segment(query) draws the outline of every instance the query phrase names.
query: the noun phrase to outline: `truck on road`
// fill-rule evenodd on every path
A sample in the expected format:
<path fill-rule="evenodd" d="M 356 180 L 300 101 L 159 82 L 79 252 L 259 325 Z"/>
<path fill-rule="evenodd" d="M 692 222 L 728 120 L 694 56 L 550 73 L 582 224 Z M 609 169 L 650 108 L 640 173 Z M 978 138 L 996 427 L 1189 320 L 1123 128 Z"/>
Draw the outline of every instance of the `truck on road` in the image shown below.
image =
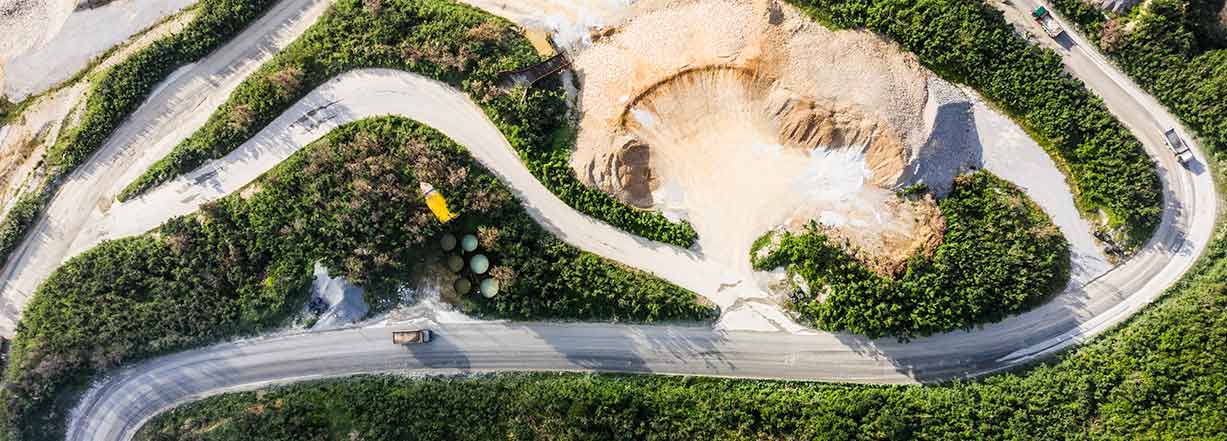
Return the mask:
<path fill-rule="evenodd" d="M 1164 132 L 1166 143 L 1175 156 L 1177 160 L 1180 164 L 1185 165 L 1193 156 L 1191 151 L 1173 127 Z"/>
<path fill-rule="evenodd" d="M 1049 36 L 1055 39 L 1060 36 L 1065 32 L 1049 11 L 1043 6 L 1039 6 L 1033 11 L 1032 16 L 1036 20 Z"/>
<path fill-rule="evenodd" d="M 399 345 L 428 343 L 432 336 L 430 329 L 411 329 L 409 330 L 402 330 L 394 331 L 392 337 L 393 343 Z"/>

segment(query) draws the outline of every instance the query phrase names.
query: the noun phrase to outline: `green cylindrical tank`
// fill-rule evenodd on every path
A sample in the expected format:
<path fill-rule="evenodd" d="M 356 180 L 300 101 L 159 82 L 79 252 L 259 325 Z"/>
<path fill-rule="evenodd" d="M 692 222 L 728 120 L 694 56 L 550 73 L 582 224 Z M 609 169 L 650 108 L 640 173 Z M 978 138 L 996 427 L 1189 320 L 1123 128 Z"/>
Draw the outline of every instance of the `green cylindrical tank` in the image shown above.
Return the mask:
<path fill-rule="evenodd" d="M 464 267 L 464 260 L 461 256 L 457 255 L 450 255 L 447 260 L 447 265 L 449 269 L 453 272 L 460 272 Z"/>
<path fill-rule="evenodd" d="M 457 293 L 461 295 L 468 294 L 472 288 L 471 283 L 468 279 L 464 278 L 459 278 L 454 284 L 454 288 Z"/>
<path fill-rule="evenodd" d="M 478 245 L 478 240 L 476 236 L 472 234 L 467 234 L 462 237 L 461 241 L 461 245 L 462 249 L 466 252 L 471 252 L 477 249 Z"/>
<path fill-rule="evenodd" d="M 448 252 L 452 251 L 456 247 L 457 243 L 457 238 L 452 233 L 447 233 L 442 236 L 440 243 L 443 251 Z"/>
<path fill-rule="evenodd" d="M 479 274 L 484 274 L 489 268 L 489 260 L 485 255 L 481 254 L 477 254 L 472 257 L 470 261 L 470 268 L 474 273 Z"/>
<path fill-rule="evenodd" d="M 491 298 L 498 294 L 499 288 L 499 284 L 497 280 L 492 278 L 485 278 L 480 284 L 479 288 L 482 295 L 487 298 Z"/>

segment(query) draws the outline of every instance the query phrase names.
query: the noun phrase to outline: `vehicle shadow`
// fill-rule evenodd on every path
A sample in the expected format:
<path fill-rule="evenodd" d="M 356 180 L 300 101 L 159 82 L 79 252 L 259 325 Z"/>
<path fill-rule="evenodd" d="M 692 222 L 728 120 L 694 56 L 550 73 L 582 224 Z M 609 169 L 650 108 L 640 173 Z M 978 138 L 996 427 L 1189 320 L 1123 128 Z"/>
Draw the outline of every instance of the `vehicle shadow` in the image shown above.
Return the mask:
<path fill-rule="evenodd" d="M 1207 170 L 1206 164 L 1194 156 L 1185 163 L 1184 168 L 1190 173 L 1196 176 L 1199 176 L 1208 171 Z"/>
<path fill-rule="evenodd" d="M 1067 31 L 1066 32 L 1054 38 L 1054 41 L 1063 49 L 1067 51 L 1071 50 L 1075 45 L 1076 47 L 1076 42 L 1071 38 Z"/>
<path fill-rule="evenodd" d="M 425 343 L 409 344 L 402 345 L 409 357 L 401 359 L 389 359 L 390 365 L 387 370 L 440 369 L 455 370 L 464 373 L 469 372 L 472 367 L 472 363 L 465 349 L 458 346 L 449 338 L 445 329 L 432 329 L 432 337 L 430 341 Z"/>

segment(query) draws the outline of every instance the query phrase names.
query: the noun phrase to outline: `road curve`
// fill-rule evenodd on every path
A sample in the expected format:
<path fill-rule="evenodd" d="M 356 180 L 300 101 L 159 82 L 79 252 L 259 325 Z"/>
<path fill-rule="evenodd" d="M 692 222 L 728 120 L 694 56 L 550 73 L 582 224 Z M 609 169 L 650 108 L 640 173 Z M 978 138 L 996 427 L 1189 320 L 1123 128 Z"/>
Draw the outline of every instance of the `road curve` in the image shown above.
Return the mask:
<path fill-rule="evenodd" d="M 29 229 L 24 240 L 9 256 L 0 273 L 0 336 L 11 338 L 25 305 L 46 276 L 66 260 L 85 249 L 70 247 L 88 226 L 94 225 L 107 214 L 120 190 L 204 123 L 248 75 L 304 32 L 332 3 L 328 0 L 297 0 L 279 2 L 232 40 L 198 62 L 182 67 L 160 84 L 91 157 L 88 161 L 68 176 L 44 211 Z"/>
<path fill-rule="evenodd" d="M 316 378 L 388 371 L 454 372 L 535 370 L 644 372 L 879 383 L 901 383 L 980 375 L 1024 364 L 1099 334 L 1150 303 L 1190 268 L 1211 238 L 1219 202 L 1201 151 L 1188 171 L 1176 163 L 1161 142 L 1161 131 L 1176 120 L 1075 36 L 1060 51 L 1068 70 L 1095 91 L 1156 158 L 1165 191 L 1165 210 L 1161 226 L 1134 259 L 1081 288 L 1067 291 L 1039 308 L 971 332 L 950 332 L 905 343 L 828 333 L 808 335 L 750 332 L 723 332 L 705 327 L 527 323 L 430 323 L 439 337 L 428 345 L 402 347 L 390 344 L 390 328 L 376 327 L 280 336 L 224 344 L 154 359 L 123 370 L 96 384 L 70 417 L 68 440 L 127 440 L 147 419 L 175 405 L 217 393 Z M 412 74 L 382 70 L 362 70 L 339 76 L 316 90 L 233 155 L 194 173 L 189 179 L 206 177 L 209 167 L 228 167 L 236 173 L 216 173 L 212 187 L 228 188 L 259 169 L 244 170 L 243 164 L 255 155 L 286 156 L 336 125 L 370 116 L 402 114 L 432 125 L 465 147 L 513 188 L 534 216 L 563 239 L 579 247 L 647 270 L 700 293 L 719 292 L 720 268 L 687 251 L 647 242 L 573 212 L 535 181 L 483 114 L 462 94 L 442 84 Z M 208 192 L 181 182 L 172 183 L 151 195 L 148 203 L 179 192 Z M 330 103 L 326 120 L 304 118 L 305 113 Z M 691 271 L 667 271 L 676 264 Z M 1025 16 L 1020 25 L 1034 26 Z"/>

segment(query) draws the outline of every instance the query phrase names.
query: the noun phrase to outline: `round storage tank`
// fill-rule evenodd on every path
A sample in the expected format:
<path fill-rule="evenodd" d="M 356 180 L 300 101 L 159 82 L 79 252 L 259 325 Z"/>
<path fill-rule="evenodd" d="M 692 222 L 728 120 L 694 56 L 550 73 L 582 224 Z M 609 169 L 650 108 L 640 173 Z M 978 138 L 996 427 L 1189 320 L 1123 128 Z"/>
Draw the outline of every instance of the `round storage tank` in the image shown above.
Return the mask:
<path fill-rule="evenodd" d="M 470 268 L 474 273 L 479 274 L 484 274 L 489 268 L 489 261 L 487 257 L 482 254 L 477 254 L 471 258 L 470 263 Z"/>
<path fill-rule="evenodd" d="M 500 287 L 498 281 L 492 278 L 485 278 L 480 284 L 479 288 L 482 295 L 487 298 L 491 298 L 497 295 Z"/>
<path fill-rule="evenodd" d="M 468 279 L 464 278 L 459 278 L 454 284 L 455 291 L 459 294 L 462 295 L 468 294 L 472 287 L 471 283 Z"/>
<path fill-rule="evenodd" d="M 448 257 L 447 264 L 448 268 L 453 272 L 459 272 L 463 269 L 464 265 L 464 261 L 462 257 L 458 255 L 452 255 Z"/>
<path fill-rule="evenodd" d="M 461 245 L 462 249 L 466 252 L 471 252 L 475 250 L 478 246 L 478 240 L 475 235 L 471 234 L 467 234 L 462 237 L 461 241 Z"/>
<path fill-rule="evenodd" d="M 446 233 L 440 240 L 440 244 L 444 252 L 449 252 L 456 248 L 457 243 L 457 239 L 454 234 Z"/>

